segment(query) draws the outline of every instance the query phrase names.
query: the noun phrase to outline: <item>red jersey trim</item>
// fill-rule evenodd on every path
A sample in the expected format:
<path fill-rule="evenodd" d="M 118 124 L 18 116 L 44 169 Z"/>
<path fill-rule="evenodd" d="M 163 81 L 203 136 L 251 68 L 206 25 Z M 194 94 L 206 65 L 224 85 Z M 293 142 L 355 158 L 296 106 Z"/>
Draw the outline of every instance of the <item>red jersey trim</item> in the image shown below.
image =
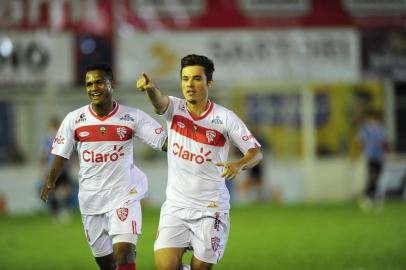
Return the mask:
<path fill-rule="evenodd" d="M 75 140 L 82 142 L 89 142 L 110 141 L 126 141 L 132 139 L 133 134 L 133 130 L 127 126 L 111 125 L 93 125 L 89 126 L 84 126 L 78 127 L 75 131 Z"/>
<path fill-rule="evenodd" d="M 119 104 L 116 102 L 113 103 L 117 105 L 113 108 L 113 109 L 108 115 L 101 117 L 96 114 L 92 108 L 92 106 L 93 105 L 89 104 L 89 110 L 92 115 L 96 118 L 101 121 L 104 121 L 112 116 L 117 112 L 119 108 Z"/>
<path fill-rule="evenodd" d="M 171 126 L 171 130 L 172 130 L 188 138 L 200 143 L 210 145 L 221 147 L 225 145 L 226 139 L 223 134 L 216 130 L 212 129 L 208 129 L 204 127 L 197 125 L 191 120 L 183 116 L 179 115 L 175 115 L 172 120 Z"/>
<path fill-rule="evenodd" d="M 187 109 L 187 105 L 186 108 L 189 114 L 193 119 L 193 120 L 197 121 L 202 119 L 206 117 L 213 109 L 214 105 L 214 102 L 211 102 L 209 99 L 209 107 L 201 116 L 197 117 L 192 115 L 192 113 Z"/>

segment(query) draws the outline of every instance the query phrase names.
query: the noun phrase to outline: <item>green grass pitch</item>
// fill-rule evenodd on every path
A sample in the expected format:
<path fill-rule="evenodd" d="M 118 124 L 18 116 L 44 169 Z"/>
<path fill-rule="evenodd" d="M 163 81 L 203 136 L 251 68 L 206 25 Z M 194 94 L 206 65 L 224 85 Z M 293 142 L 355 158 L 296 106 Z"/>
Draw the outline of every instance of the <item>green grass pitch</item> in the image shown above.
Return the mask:
<path fill-rule="evenodd" d="M 360 211 L 355 204 L 298 205 L 286 206 L 271 204 L 264 204 L 233 207 L 231 211 L 231 232 L 225 255 L 215 269 L 252 270 L 288 269 L 331 270 L 339 269 L 358 270 L 395 270 L 406 269 L 406 204 L 399 202 L 386 203 L 383 213 L 365 213 Z M 49 216 L 43 214 L 30 216 L 0 216 L 0 269 L 9 270 L 46 270 L 50 269 L 75 270 L 98 269 L 86 242 L 79 215 L 75 215 L 72 223 L 60 225 L 53 224 Z M 143 207 L 143 234 L 138 243 L 137 258 L 137 269 L 142 270 L 153 269 L 153 246 L 159 215 L 159 209 Z"/>

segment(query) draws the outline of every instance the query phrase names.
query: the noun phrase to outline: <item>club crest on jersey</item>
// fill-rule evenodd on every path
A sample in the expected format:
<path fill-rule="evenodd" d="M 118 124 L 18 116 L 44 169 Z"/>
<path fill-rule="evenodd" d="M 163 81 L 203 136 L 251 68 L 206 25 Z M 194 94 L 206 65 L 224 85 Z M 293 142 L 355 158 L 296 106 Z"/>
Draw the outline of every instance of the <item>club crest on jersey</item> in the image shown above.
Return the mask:
<path fill-rule="evenodd" d="M 118 127 L 116 131 L 117 131 L 117 135 L 119 136 L 120 140 L 124 139 L 127 132 L 125 128 L 126 127 Z"/>
<path fill-rule="evenodd" d="M 211 122 L 215 124 L 223 124 L 223 123 L 219 116 L 216 116 Z"/>
<path fill-rule="evenodd" d="M 212 237 L 211 239 L 211 243 L 213 251 L 217 251 L 218 247 L 219 247 L 220 239 L 219 237 Z"/>
<path fill-rule="evenodd" d="M 119 208 L 115 210 L 117 211 L 116 212 L 118 217 L 121 221 L 125 221 L 127 219 L 128 215 L 128 208 Z"/>
<path fill-rule="evenodd" d="M 216 133 L 212 130 L 207 130 L 206 132 L 206 136 L 208 143 L 212 142 L 216 136 Z"/>
<path fill-rule="evenodd" d="M 81 113 L 79 117 L 76 121 L 75 119 L 75 124 L 80 124 L 78 123 L 85 122 L 86 121 L 86 117 L 85 113 L 82 113 L 82 115 Z"/>
<path fill-rule="evenodd" d="M 133 121 L 135 121 L 133 117 L 130 116 L 130 114 L 125 114 L 124 116 L 120 118 L 120 120 L 127 121 L 135 122 Z"/>
<path fill-rule="evenodd" d="M 101 134 L 105 134 L 106 132 L 106 127 L 102 126 L 100 126 L 99 129 L 99 131 Z"/>

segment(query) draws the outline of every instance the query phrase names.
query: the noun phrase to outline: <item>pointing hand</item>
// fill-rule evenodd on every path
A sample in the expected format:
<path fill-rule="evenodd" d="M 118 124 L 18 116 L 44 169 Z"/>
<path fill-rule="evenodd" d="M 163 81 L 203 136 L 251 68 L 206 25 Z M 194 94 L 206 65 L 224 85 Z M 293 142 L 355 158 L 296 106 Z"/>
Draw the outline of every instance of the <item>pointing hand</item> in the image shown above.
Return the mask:
<path fill-rule="evenodd" d="M 153 81 L 149 78 L 147 74 L 143 72 L 141 77 L 137 80 L 136 84 L 136 88 L 137 88 L 141 91 L 147 91 L 151 89 L 155 88 L 155 85 Z"/>

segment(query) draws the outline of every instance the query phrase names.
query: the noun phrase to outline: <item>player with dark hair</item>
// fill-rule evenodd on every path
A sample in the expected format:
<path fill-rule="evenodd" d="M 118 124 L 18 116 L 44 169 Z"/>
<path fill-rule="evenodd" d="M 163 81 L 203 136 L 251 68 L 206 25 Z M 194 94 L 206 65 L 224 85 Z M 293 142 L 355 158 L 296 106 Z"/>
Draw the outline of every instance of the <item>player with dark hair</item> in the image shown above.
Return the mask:
<path fill-rule="evenodd" d="M 231 111 L 215 103 L 208 98 L 208 93 L 213 84 L 214 64 L 208 57 L 192 54 L 184 57 L 181 61 L 181 69 L 180 73 L 183 99 L 178 98 L 164 94 L 157 88 L 152 80 L 144 72 L 137 82 L 137 88 L 147 93 L 156 112 L 163 115 L 167 122 L 168 134 L 168 182 L 166 192 L 166 201 L 162 205 L 157 238 L 154 245 L 155 255 L 155 263 L 158 270 L 178 270 L 182 265 L 182 256 L 187 249 L 193 249 L 193 255 L 190 266 L 195 270 L 212 269 L 213 265 L 219 262 L 224 253 L 229 233 L 229 220 L 230 196 L 225 184 L 225 179 L 233 179 L 242 170 L 255 166 L 262 158 L 259 143 L 251 134 L 242 121 Z M 241 159 L 233 162 L 227 162 L 230 143 L 234 143 L 244 155 Z"/>
<path fill-rule="evenodd" d="M 145 195 L 147 191 L 147 176 L 134 164 L 133 155 L 133 142 L 135 137 L 156 149 L 165 149 L 166 135 L 162 126 L 141 110 L 121 105 L 113 99 L 113 92 L 115 81 L 110 66 L 103 64 L 88 66 L 85 79 L 85 87 L 91 103 L 68 114 L 63 121 L 54 140 L 52 152 L 55 156 L 46 181 L 41 192 L 41 199 L 47 203 L 49 193 L 55 186 L 55 181 L 70 157 L 74 147 L 76 147 L 80 162 L 80 168 L 78 176 L 79 184 L 79 204 L 86 237 L 97 263 L 102 270 L 135 270 L 135 249 L 138 236 L 141 232 L 141 210 L 140 201 Z"/>

